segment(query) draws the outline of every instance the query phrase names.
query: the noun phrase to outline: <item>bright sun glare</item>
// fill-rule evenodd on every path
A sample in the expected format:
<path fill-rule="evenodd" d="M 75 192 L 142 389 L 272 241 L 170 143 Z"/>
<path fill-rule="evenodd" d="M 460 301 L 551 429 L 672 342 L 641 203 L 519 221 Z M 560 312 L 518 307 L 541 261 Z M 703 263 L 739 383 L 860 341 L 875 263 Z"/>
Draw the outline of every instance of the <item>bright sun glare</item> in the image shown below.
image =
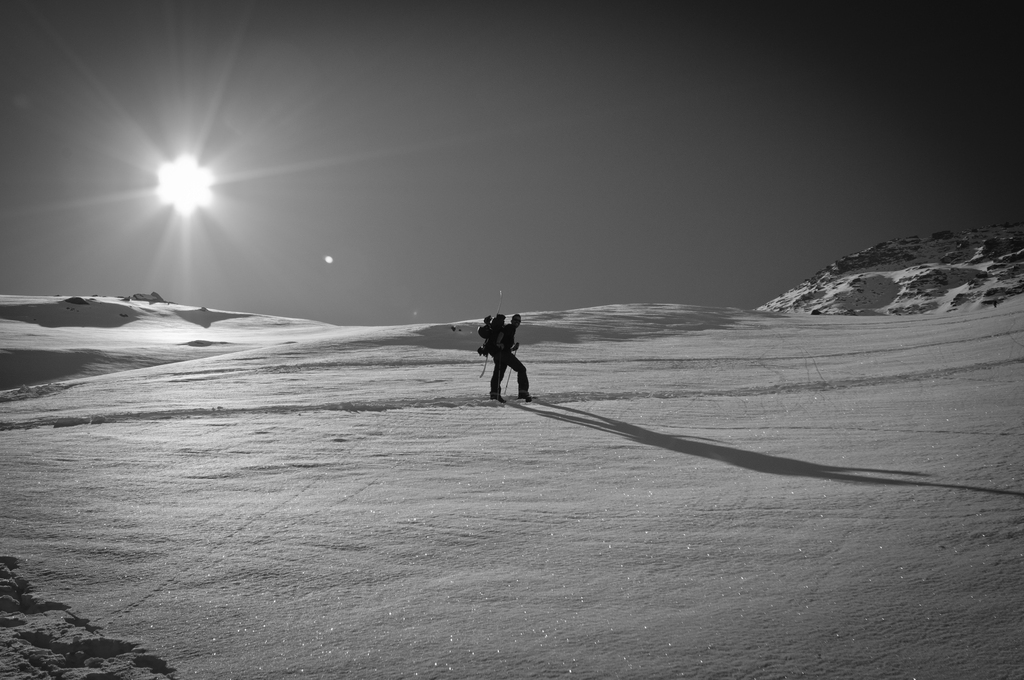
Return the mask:
<path fill-rule="evenodd" d="M 207 169 L 199 166 L 194 158 L 184 155 L 172 163 L 167 163 L 160 167 L 158 174 L 159 181 L 157 191 L 159 197 L 164 203 L 172 205 L 179 214 L 188 217 L 196 208 L 208 205 L 212 199 L 211 187 L 213 183 L 213 174 Z"/>

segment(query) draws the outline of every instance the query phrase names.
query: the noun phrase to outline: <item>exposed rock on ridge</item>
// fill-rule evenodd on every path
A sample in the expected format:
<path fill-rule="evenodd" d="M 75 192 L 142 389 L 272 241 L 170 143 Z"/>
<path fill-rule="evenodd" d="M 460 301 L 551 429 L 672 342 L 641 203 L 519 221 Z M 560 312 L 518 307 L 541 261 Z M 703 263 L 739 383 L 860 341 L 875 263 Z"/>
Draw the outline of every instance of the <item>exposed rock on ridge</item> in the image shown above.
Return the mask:
<path fill-rule="evenodd" d="M 842 258 L 809 278 L 800 285 L 759 307 L 760 311 L 799 312 L 817 314 L 909 314 L 979 308 L 986 305 L 996 305 L 1009 298 L 1024 293 L 1024 222 L 991 226 L 958 232 L 946 231 L 934 233 L 927 240 L 916 236 L 891 240 Z"/>

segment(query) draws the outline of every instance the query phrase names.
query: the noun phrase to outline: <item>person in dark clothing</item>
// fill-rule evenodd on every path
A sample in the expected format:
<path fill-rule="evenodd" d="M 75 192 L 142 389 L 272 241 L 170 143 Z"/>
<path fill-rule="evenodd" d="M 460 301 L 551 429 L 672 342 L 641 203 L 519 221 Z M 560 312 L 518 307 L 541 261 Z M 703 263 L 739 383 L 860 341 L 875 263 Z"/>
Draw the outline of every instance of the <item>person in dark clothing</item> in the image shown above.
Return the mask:
<path fill-rule="evenodd" d="M 517 373 L 518 391 L 518 397 L 527 401 L 532 400 L 529 390 L 529 382 L 526 369 L 520 360 L 514 354 L 519 345 L 515 340 L 515 334 L 521 322 L 520 314 L 514 314 L 510 323 L 503 326 L 496 336 L 490 350 L 495 364 L 491 379 L 490 390 L 490 398 L 500 400 L 501 384 L 505 374 L 506 368 L 511 368 Z"/>

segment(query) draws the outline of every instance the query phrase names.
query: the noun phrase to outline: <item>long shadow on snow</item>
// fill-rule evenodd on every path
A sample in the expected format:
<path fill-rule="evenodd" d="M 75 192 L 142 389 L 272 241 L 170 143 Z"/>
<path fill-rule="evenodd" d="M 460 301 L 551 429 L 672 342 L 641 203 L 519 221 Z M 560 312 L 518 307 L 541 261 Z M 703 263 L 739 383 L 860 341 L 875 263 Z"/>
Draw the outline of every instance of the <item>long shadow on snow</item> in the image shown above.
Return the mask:
<path fill-rule="evenodd" d="M 511 406 L 551 419 L 617 435 L 638 443 L 661 448 L 673 452 L 716 460 L 746 469 L 770 474 L 807 477 L 870 484 L 904 486 L 926 486 L 984 492 L 1024 497 L 1024 493 L 1014 491 L 972 486 L 900 479 L 890 479 L 853 473 L 869 473 L 925 477 L 926 473 L 891 470 L 829 466 L 737 449 L 696 439 L 663 434 L 623 422 L 584 411 L 537 400 L 545 409 L 537 409 L 510 402 Z"/>

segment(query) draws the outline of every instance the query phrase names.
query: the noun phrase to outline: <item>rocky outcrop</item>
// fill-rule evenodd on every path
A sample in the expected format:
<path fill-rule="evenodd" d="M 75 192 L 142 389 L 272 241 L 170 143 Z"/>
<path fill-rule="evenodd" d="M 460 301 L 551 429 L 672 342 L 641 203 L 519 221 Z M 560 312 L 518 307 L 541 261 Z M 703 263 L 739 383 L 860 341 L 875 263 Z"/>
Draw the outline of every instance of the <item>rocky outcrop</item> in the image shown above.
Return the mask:
<path fill-rule="evenodd" d="M 155 291 L 149 294 L 136 293 L 130 296 L 131 300 L 140 301 L 149 301 L 151 304 L 157 302 L 167 302 Z"/>
<path fill-rule="evenodd" d="M 930 238 L 910 237 L 891 240 L 842 258 L 814 275 L 795 288 L 759 307 L 761 311 L 798 312 L 818 314 L 909 314 L 995 306 L 1009 298 L 1024 293 L 1024 221 L 957 232 L 947 231 L 933 233 Z"/>

